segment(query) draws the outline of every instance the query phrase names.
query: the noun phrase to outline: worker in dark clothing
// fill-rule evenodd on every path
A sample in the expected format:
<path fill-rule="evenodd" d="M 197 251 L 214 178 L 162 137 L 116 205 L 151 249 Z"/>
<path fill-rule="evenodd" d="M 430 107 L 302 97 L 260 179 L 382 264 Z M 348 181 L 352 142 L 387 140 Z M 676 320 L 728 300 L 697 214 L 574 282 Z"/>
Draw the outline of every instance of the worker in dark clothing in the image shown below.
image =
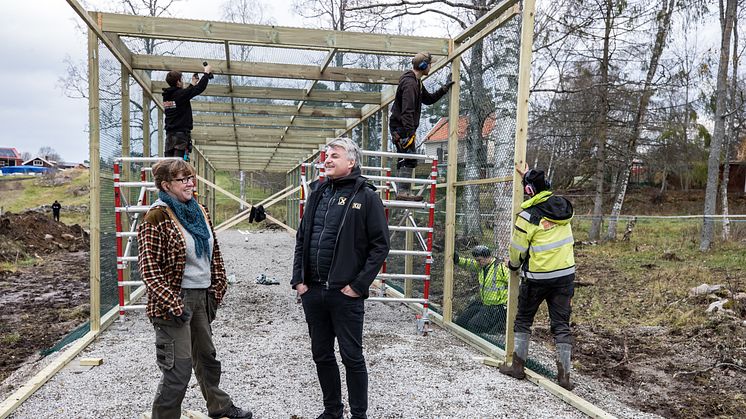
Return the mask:
<path fill-rule="evenodd" d="M 501 334 L 505 332 L 506 311 L 509 271 L 506 265 L 491 255 L 490 248 L 483 245 L 478 245 L 471 251 L 473 258 L 461 257 L 455 251 L 454 256 L 454 262 L 457 266 L 477 271 L 477 278 L 479 285 L 479 299 L 474 301 L 453 321 L 460 326 L 475 333 L 494 333 Z"/>
<path fill-rule="evenodd" d="M 60 217 L 61 205 L 57 200 L 55 200 L 51 207 L 53 215 L 53 219 L 58 222 L 60 221 Z"/>
<path fill-rule="evenodd" d="M 300 295 L 311 340 L 311 350 L 323 396 L 324 411 L 318 419 L 341 419 L 343 415 L 340 374 L 335 356 L 334 341 L 336 337 L 345 370 L 351 417 L 355 419 L 366 418 L 368 405 L 368 375 L 363 350 L 364 299 L 368 297 L 369 287 L 376 277 L 389 251 L 389 232 L 383 205 L 373 186 L 362 177 L 360 168 L 361 154 L 357 145 L 350 139 L 340 138 L 332 141 L 326 147 L 327 156 L 324 164 L 327 180 L 312 183 L 307 207 L 297 232 L 291 285 Z"/>
<path fill-rule="evenodd" d="M 521 212 L 517 215 L 511 241 L 509 269 L 520 270 L 521 280 L 519 291 L 517 313 L 514 326 L 515 342 L 512 364 L 500 366 L 500 372 L 518 379 L 525 378 L 524 366 L 527 358 L 532 324 L 536 313 L 542 302 L 546 301 L 550 320 L 550 328 L 555 340 L 557 354 L 558 384 L 570 391 L 574 386 L 570 381 L 571 355 L 573 340 L 570 324 L 571 300 L 574 294 L 575 265 L 574 258 L 574 242 L 571 224 L 573 213 L 572 204 L 565 198 L 553 195 L 542 170 L 527 170 L 522 173 L 524 192 L 530 197 L 521 204 Z"/>
<path fill-rule="evenodd" d="M 165 78 L 169 88 L 164 88 L 162 93 L 165 112 L 165 125 L 166 137 L 164 150 L 166 157 L 184 157 L 186 161 L 192 149 L 191 132 L 193 125 L 192 112 L 190 100 L 204 91 L 207 87 L 209 76 L 212 70 L 210 65 L 206 65 L 201 79 L 195 72 L 190 83 L 185 89 L 182 80 L 182 73 L 178 71 L 170 71 Z"/>
<path fill-rule="evenodd" d="M 450 79 L 434 93 L 429 93 L 422 83 L 421 78 L 428 75 L 433 61 L 431 54 L 427 52 L 422 52 L 415 55 L 412 59 L 412 69 L 405 72 L 400 78 L 390 116 L 389 124 L 392 140 L 398 152 L 412 154 L 416 153 L 416 131 L 419 125 L 422 104 L 431 105 L 435 103 L 448 92 L 454 82 Z M 397 160 L 397 177 L 411 177 L 413 169 L 417 166 L 417 160 L 401 158 Z M 411 195 L 411 183 L 403 183 L 398 187 L 397 200 L 421 201 L 423 197 Z"/>

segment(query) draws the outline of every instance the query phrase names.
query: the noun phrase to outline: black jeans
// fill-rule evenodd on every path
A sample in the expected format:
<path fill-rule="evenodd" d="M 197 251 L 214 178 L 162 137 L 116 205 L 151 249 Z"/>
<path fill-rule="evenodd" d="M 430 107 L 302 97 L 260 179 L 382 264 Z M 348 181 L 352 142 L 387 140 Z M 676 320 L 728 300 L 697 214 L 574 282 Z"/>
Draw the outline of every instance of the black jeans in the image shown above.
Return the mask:
<path fill-rule="evenodd" d="M 573 343 L 572 333 L 569 322 L 571 313 L 571 301 L 574 294 L 574 283 L 562 286 L 544 286 L 531 283 L 523 279 L 519 288 L 518 307 L 513 332 L 530 334 L 535 314 L 542 302 L 546 300 L 550 319 L 550 328 L 556 343 Z"/>
<path fill-rule="evenodd" d="M 190 132 L 183 131 L 167 133 L 164 148 L 164 157 L 185 157 L 183 156 L 192 152 L 192 141 Z"/>
<path fill-rule="evenodd" d="M 364 318 L 364 299 L 345 296 L 339 289 L 327 289 L 322 286 L 312 286 L 301 297 L 311 340 L 312 354 L 323 395 L 324 413 L 335 418 L 342 418 L 343 406 L 341 399 L 341 381 L 334 351 L 334 342 L 335 336 L 339 346 L 342 362 L 345 366 L 350 409 L 353 418 L 360 419 L 367 417 L 368 397 L 368 377 L 366 364 L 363 353 L 362 337 Z"/>

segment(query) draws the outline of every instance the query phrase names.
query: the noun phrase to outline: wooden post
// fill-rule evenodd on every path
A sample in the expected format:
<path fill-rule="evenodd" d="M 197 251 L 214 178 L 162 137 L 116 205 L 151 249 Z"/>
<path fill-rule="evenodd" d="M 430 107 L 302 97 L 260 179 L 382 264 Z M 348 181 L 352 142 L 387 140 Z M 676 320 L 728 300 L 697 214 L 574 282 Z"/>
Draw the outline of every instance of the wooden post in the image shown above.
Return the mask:
<path fill-rule="evenodd" d="M 151 99 L 143 91 L 143 102 L 142 106 L 143 116 L 142 120 L 143 128 L 142 126 L 143 142 L 143 157 L 151 157 L 152 155 L 151 149 L 150 132 L 150 111 Z"/>
<path fill-rule="evenodd" d="M 99 62 L 98 39 L 94 31 L 89 29 L 88 36 L 89 121 L 89 139 L 90 203 L 89 207 L 90 233 L 89 237 L 90 245 L 90 328 L 92 332 L 98 333 L 101 325 L 100 304 L 100 210 L 101 206 L 100 189 L 101 171 L 100 162 L 100 130 L 99 75 Z"/>
<path fill-rule="evenodd" d="M 121 107 L 122 129 L 122 149 L 121 153 L 123 157 L 130 157 L 130 102 L 129 79 L 129 72 L 125 66 L 121 64 Z M 121 181 L 132 181 L 131 172 L 132 163 L 128 162 L 122 162 L 122 168 Z M 121 191 L 124 196 L 128 205 L 132 205 L 136 204 L 131 201 L 133 195 L 128 187 Z M 122 216 L 122 231 L 129 231 L 130 227 L 129 218 L 126 216 Z M 130 287 L 123 287 L 125 304 L 130 302 Z M 123 281 L 130 281 L 130 270 L 126 268 L 123 272 Z"/>
<path fill-rule="evenodd" d="M 164 117 L 164 113 L 162 109 L 158 106 L 157 114 L 158 122 L 157 120 L 158 126 L 158 156 L 164 157 L 165 153 L 165 138 Z"/>
<path fill-rule="evenodd" d="M 523 3 L 518 86 L 517 103 L 517 111 L 514 162 L 516 167 L 523 168 L 526 163 L 526 147 L 528 123 L 529 95 L 535 11 L 535 0 L 524 0 Z M 514 347 L 514 325 L 517 308 L 519 281 L 517 273 L 513 271 L 510 275 L 506 325 L 506 363 L 511 364 Z M 523 199 L 522 180 L 518 172 L 514 170 L 513 177 L 512 217 L 514 222 Z"/>
<path fill-rule="evenodd" d="M 382 127 L 381 136 L 380 151 L 385 152 L 387 151 L 388 140 L 389 136 L 389 123 L 388 106 L 381 109 L 382 115 L 382 121 L 381 125 Z M 382 156 L 380 160 L 381 163 L 381 167 L 387 167 L 388 163 L 388 158 Z"/>
<path fill-rule="evenodd" d="M 445 243 L 444 267 L 443 312 L 443 322 L 451 323 L 453 315 L 452 311 L 454 279 L 454 269 L 453 256 L 455 249 L 455 233 L 457 188 L 455 184 L 457 180 L 458 157 L 458 131 L 460 84 L 460 71 L 461 57 L 452 60 L 452 79 L 455 83 L 451 86 L 449 102 L 449 125 L 447 162 L 446 185 Z"/>

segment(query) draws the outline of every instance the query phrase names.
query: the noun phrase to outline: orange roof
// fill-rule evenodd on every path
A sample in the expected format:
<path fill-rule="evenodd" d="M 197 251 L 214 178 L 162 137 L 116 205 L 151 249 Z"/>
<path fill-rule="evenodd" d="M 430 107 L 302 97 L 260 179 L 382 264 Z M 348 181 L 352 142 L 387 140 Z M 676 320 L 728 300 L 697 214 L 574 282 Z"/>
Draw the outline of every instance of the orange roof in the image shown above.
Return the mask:
<path fill-rule="evenodd" d="M 430 131 L 425 135 L 425 142 L 444 142 L 448 140 L 449 125 L 447 117 L 442 117 Z M 463 140 L 465 137 L 470 115 L 460 115 L 458 123 L 458 137 L 459 141 Z M 487 117 L 484 123 L 482 131 L 482 135 L 484 138 L 488 137 L 494 128 L 495 124 L 495 114 L 493 113 Z"/>

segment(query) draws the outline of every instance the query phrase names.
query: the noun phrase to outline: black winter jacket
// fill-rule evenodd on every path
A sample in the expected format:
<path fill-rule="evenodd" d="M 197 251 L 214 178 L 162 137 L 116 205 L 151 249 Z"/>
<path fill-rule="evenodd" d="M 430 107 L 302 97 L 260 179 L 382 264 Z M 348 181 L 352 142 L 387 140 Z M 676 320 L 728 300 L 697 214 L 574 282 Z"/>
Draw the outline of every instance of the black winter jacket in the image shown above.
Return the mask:
<path fill-rule="evenodd" d="M 206 89 L 208 82 L 207 74 L 204 74 L 196 85 L 189 84 L 187 88 L 170 87 L 164 88 L 162 93 L 165 111 L 165 130 L 167 133 L 176 132 L 187 132 L 192 130 L 193 126 L 192 110 L 190 100 L 200 94 Z"/>
<path fill-rule="evenodd" d="M 409 70 L 401 76 L 392 108 L 389 122 L 391 135 L 397 133 L 403 138 L 407 138 L 414 135 L 419 125 L 422 104 L 429 105 L 436 103 L 448 90 L 441 87 L 431 95 L 417 77 L 413 71 Z"/>
<path fill-rule="evenodd" d="M 365 178 L 360 175 L 360 170 L 358 166 L 345 178 L 313 183 L 307 206 L 297 232 L 291 287 L 295 288 L 300 283 L 309 284 L 312 280 L 311 250 L 315 248 L 317 258 L 314 264 L 320 274 L 320 279 L 331 289 L 340 289 L 348 285 L 364 298 L 368 298 L 368 290 L 378 273 L 389 252 L 389 231 L 382 202 L 375 192 L 375 187 L 367 183 Z M 333 192 L 330 196 L 327 192 L 327 208 L 323 225 L 337 231 L 333 238 L 325 232 L 314 235 L 314 226 L 317 222 L 316 212 L 327 189 Z M 331 248 L 331 253 L 325 253 Z"/>

